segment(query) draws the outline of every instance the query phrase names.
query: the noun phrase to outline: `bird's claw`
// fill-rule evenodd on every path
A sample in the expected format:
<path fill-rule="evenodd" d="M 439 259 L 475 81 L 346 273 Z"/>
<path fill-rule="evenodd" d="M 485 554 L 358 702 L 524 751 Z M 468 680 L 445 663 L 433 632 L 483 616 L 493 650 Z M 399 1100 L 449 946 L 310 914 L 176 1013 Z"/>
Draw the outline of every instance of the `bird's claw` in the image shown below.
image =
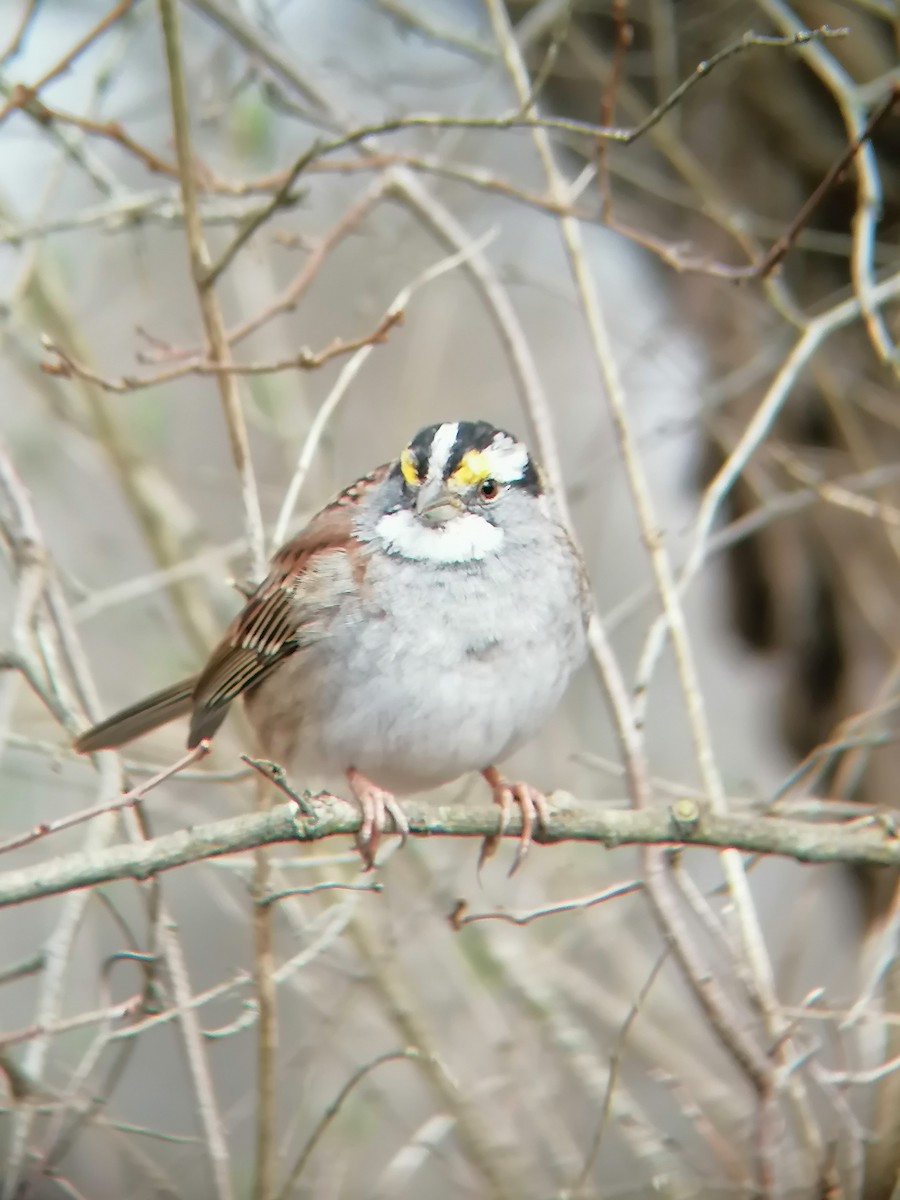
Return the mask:
<path fill-rule="evenodd" d="M 387 829 L 387 815 L 391 817 L 401 838 L 401 845 L 405 845 L 409 834 L 409 825 L 405 813 L 392 794 L 377 786 L 356 770 L 349 770 L 346 775 L 361 810 L 362 821 L 357 838 L 357 846 L 366 872 L 375 867 L 375 854 L 381 838 Z"/>
<path fill-rule="evenodd" d="M 484 839 L 479 856 L 477 869 L 479 873 L 485 863 L 495 852 L 509 825 L 512 808 L 514 804 L 520 809 L 522 816 L 522 829 L 515 857 L 509 872 L 510 878 L 518 871 L 528 852 L 533 839 L 533 833 L 536 825 L 546 828 L 549 823 L 550 811 L 545 794 L 525 782 L 506 782 L 493 767 L 482 773 L 491 788 L 494 801 L 500 809 L 498 831 Z"/>

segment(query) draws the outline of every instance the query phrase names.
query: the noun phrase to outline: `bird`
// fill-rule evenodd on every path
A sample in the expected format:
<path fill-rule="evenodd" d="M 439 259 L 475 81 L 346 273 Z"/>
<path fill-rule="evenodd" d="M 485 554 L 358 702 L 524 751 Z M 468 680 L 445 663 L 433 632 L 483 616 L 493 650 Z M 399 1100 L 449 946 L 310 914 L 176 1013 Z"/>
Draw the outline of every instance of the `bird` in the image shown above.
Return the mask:
<path fill-rule="evenodd" d="M 545 794 L 525 782 L 509 782 L 497 765 L 541 730 L 585 656 L 591 596 L 584 563 L 544 484 L 542 472 L 522 440 L 484 420 L 444 421 L 421 429 L 396 458 L 350 484 L 273 555 L 267 577 L 250 595 L 199 673 L 154 693 L 90 728 L 73 742 L 81 754 L 116 748 L 183 715 L 190 715 L 188 749 L 212 738 L 239 695 L 263 752 L 293 779 L 343 778 L 362 812 L 357 844 L 365 866 L 371 868 L 389 815 L 404 840 L 410 827 L 398 797 L 432 789 L 475 771 L 482 773 L 500 810 L 498 833 L 483 843 L 481 863 L 505 831 L 514 807 L 521 809 L 522 829 L 512 871 L 525 859 L 536 825 L 546 824 L 550 814 Z"/>

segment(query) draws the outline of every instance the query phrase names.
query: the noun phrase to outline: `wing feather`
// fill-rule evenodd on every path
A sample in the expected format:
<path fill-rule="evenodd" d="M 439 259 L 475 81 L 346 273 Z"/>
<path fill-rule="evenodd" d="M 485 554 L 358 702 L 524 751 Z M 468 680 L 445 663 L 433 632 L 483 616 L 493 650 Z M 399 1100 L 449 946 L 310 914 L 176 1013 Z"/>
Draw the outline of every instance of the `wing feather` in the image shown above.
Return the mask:
<path fill-rule="evenodd" d="M 323 592 L 316 568 L 326 555 L 347 554 L 355 511 L 367 490 L 385 478 L 391 468 L 389 463 L 349 487 L 310 521 L 304 530 L 275 554 L 270 573 L 226 631 L 197 680 L 188 746 L 193 746 L 220 726 L 230 703 L 242 693 L 258 686 L 283 659 L 309 643 L 318 620 L 329 606 Z"/>

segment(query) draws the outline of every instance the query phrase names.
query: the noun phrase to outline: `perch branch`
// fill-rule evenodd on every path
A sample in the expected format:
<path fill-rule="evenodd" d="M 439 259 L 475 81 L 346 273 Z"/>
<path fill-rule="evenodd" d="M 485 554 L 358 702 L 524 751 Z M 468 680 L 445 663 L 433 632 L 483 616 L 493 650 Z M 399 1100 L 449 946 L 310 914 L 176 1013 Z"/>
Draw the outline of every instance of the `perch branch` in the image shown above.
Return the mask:
<path fill-rule="evenodd" d="M 900 843 L 889 823 L 873 818 L 870 824 L 829 822 L 816 824 L 770 816 L 714 814 L 692 798 L 681 798 L 669 807 L 624 810 L 607 807 L 597 802 L 571 803 L 566 796 L 566 806 L 552 812 L 548 828 L 535 830 L 535 840 L 548 845 L 570 841 L 593 843 L 609 848 L 635 844 L 707 847 L 792 858 L 803 863 L 842 862 L 900 867 Z M 0 873 L 0 908 L 126 878 L 144 879 L 157 872 L 273 844 L 300 841 L 312 842 L 339 835 L 356 835 L 361 823 L 357 808 L 342 800 L 315 801 L 316 819 L 306 822 L 291 803 L 277 806 L 269 812 L 239 816 L 167 834 L 145 842 L 69 854 L 25 868 Z M 495 807 L 451 807 L 409 802 L 404 805 L 412 836 L 484 838 L 497 832 L 497 813 Z M 504 836 L 518 838 L 521 832 L 520 817 L 512 816 Z"/>

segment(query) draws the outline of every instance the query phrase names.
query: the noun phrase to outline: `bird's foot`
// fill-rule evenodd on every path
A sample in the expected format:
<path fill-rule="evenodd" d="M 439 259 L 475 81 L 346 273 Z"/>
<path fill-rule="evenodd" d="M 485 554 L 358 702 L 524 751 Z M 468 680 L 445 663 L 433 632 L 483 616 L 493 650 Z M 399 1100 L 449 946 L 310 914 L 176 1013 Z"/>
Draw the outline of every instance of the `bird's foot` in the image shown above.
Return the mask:
<path fill-rule="evenodd" d="M 375 854 L 382 835 L 386 832 L 386 816 L 390 815 L 401 838 L 401 844 L 405 844 L 409 833 L 409 826 L 405 813 L 392 794 L 379 787 L 352 767 L 346 772 L 348 781 L 361 810 L 362 822 L 357 839 L 357 846 L 366 870 L 371 870 L 375 864 Z"/>
<path fill-rule="evenodd" d="M 531 845 L 535 824 L 547 827 L 550 817 L 550 810 L 545 794 L 525 782 L 509 782 L 503 779 L 495 767 L 489 767 L 481 773 L 491 788 L 493 799 L 500 809 L 499 827 L 496 833 L 484 839 L 479 856 L 478 872 L 495 851 L 508 826 L 513 805 L 519 806 L 522 816 L 522 829 L 515 858 L 509 873 L 510 877 L 516 873 L 524 860 Z"/>

